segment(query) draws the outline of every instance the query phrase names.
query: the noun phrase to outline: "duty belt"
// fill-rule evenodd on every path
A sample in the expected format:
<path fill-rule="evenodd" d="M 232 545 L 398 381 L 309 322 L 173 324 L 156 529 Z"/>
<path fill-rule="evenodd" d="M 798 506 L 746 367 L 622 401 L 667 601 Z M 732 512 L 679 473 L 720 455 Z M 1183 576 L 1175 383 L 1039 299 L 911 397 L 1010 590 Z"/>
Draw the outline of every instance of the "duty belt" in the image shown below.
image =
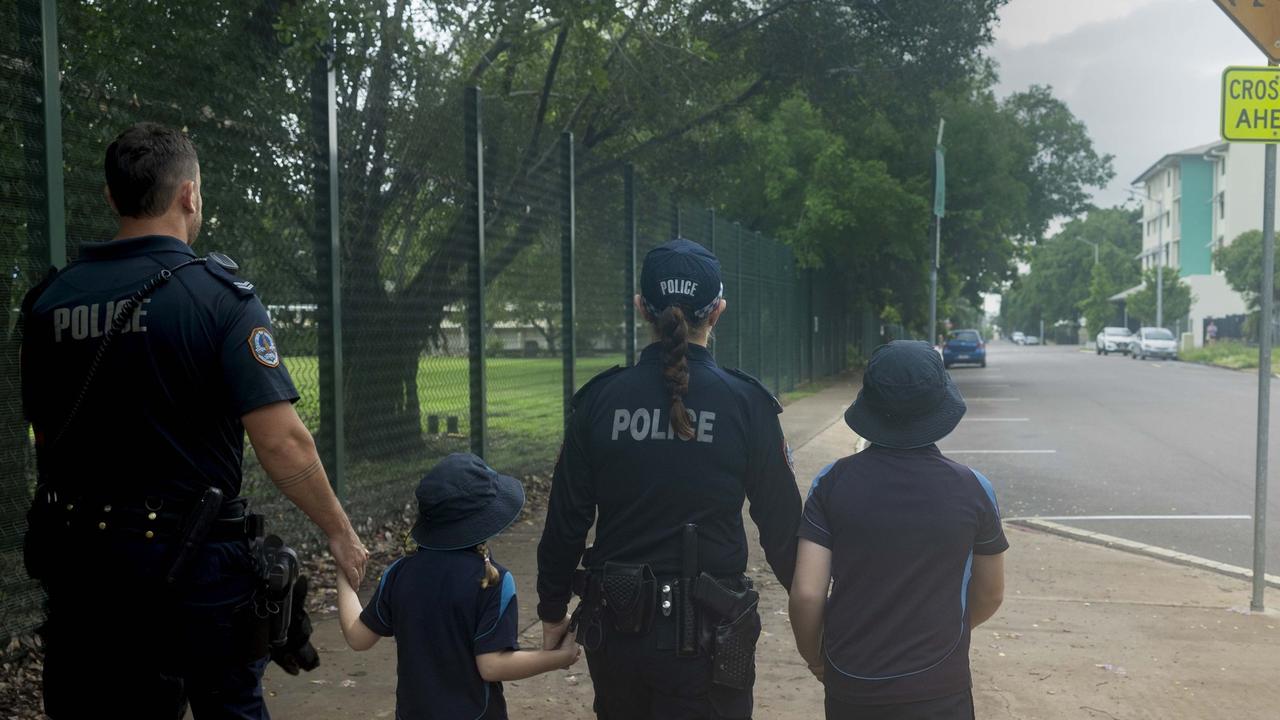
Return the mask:
<path fill-rule="evenodd" d="M 133 537 L 164 542 L 176 539 L 182 534 L 186 512 L 171 510 L 172 503 L 155 502 L 131 503 L 118 503 L 80 499 L 67 501 L 53 508 L 54 527 L 62 526 L 67 532 L 80 536 L 104 535 Z M 233 502 L 224 507 L 218 518 L 211 523 L 205 542 L 234 542 L 258 537 L 262 532 L 262 516 L 248 513 L 244 502 Z"/>

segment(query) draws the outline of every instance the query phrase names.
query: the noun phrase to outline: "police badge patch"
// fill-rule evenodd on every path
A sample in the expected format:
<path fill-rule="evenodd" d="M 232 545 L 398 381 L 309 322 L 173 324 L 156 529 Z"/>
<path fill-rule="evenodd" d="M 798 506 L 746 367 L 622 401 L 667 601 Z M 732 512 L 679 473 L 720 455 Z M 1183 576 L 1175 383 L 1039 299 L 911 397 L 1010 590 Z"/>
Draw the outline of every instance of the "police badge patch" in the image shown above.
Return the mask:
<path fill-rule="evenodd" d="M 269 330 L 264 327 L 256 327 L 249 336 L 249 347 L 255 359 L 262 365 L 273 368 L 278 367 L 280 363 L 280 356 L 274 340 Z"/>

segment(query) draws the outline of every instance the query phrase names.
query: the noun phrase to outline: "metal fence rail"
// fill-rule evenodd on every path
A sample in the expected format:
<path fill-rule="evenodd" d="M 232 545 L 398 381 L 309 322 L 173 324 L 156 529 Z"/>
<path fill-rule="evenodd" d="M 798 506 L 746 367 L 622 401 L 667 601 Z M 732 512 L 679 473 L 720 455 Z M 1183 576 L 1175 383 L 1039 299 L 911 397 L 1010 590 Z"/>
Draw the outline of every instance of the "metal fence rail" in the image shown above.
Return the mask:
<path fill-rule="evenodd" d="M 471 449 L 512 474 L 545 473 L 554 462 L 569 396 L 598 371 L 634 360 L 650 333 L 631 305 L 645 252 L 679 234 L 712 248 L 722 262 L 728 308 L 714 334 L 711 347 L 720 363 L 750 372 L 779 394 L 846 368 L 851 344 L 873 334 L 867 319 L 850 316 L 843 279 L 829 270 L 800 268 L 788 247 L 647 179 L 631 165 L 604 162 L 570 133 L 532 132 L 521 122 L 537 98 L 444 84 L 431 90 L 413 123 L 399 122 L 405 109 L 369 87 L 359 62 L 331 43 L 303 50 L 279 46 L 269 18 L 247 11 L 241 25 L 214 24 L 246 39 L 240 57 L 202 59 L 195 85 L 141 67 L 162 60 L 166 49 L 146 13 L 117 11 L 118 5 L 24 0 L 0 5 L 0 286 L 8 311 L 0 329 L 0 638 L 30 630 L 41 616 L 41 595 L 22 570 L 20 548 L 34 477 L 34 455 L 19 396 L 17 305 L 46 268 L 75 258 L 82 243 L 110 239 L 115 224 L 102 198 L 101 156 L 114 135 L 132 122 L 150 119 L 186 129 L 201 153 L 206 222 L 199 249 L 225 251 L 238 261 L 272 314 L 282 352 L 302 395 L 297 411 L 315 435 L 335 487 L 357 524 L 367 530 L 406 512 L 416 478 L 445 453 Z M 282 535 L 316 541 L 310 524 L 277 493 L 249 453 L 244 492 Z M 380 134 L 385 138 L 378 153 L 357 154 L 351 139 Z M 268 97 L 280 116 L 259 112 Z"/>

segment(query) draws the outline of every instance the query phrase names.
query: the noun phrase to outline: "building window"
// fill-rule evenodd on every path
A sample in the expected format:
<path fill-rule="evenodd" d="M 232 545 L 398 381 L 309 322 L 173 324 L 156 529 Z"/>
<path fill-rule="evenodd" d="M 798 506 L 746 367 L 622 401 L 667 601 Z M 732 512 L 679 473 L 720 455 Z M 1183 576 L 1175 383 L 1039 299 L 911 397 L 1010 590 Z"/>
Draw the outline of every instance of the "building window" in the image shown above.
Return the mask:
<path fill-rule="evenodd" d="M 1175 225 L 1180 225 L 1180 199 L 1174 200 L 1173 213 L 1173 221 Z"/>
<path fill-rule="evenodd" d="M 1219 219 L 1225 219 L 1225 193 L 1219 193 L 1218 198 L 1218 203 Z"/>
<path fill-rule="evenodd" d="M 1219 174 L 1225 177 L 1227 159 L 1224 155 L 1220 160 L 1219 165 Z"/>
<path fill-rule="evenodd" d="M 1170 227 L 1171 223 L 1171 213 L 1167 212 L 1164 215 L 1164 221 L 1165 227 Z"/>
<path fill-rule="evenodd" d="M 1166 187 L 1172 187 L 1172 181 L 1173 175 L 1172 171 L 1166 172 Z"/>

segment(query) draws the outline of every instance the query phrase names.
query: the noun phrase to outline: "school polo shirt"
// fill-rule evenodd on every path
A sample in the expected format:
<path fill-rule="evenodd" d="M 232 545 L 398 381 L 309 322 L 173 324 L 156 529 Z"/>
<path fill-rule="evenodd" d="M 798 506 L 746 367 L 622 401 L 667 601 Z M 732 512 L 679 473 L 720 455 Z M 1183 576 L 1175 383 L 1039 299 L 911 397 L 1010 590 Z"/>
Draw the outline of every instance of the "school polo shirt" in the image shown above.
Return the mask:
<path fill-rule="evenodd" d="M 500 575 L 499 581 L 483 589 L 480 584 L 484 571 L 483 557 L 471 550 L 437 551 L 422 549 L 395 562 L 383 574 L 372 600 L 361 614 L 361 621 L 376 634 L 395 637 L 397 649 L 397 719 L 402 720 L 506 720 L 507 714 L 501 683 L 483 681 L 474 660 L 480 654 L 518 649 L 518 615 L 515 580 L 506 569 L 495 563 Z"/>
<path fill-rule="evenodd" d="M 907 451 L 875 446 L 831 464 L 814 479 L 798 535 L 831 550 L 833 583 L 824 621 L 825 682 L 828 693 L 850 704 L 887 704 L 922 701 L 967 691 L 971 686 L 968 654 L 970 635 L 966 597 L 974 554 L 998 554 L 1008 549 L 993 488 L 979 472 L 945 458 L 935 445 Z"/>

